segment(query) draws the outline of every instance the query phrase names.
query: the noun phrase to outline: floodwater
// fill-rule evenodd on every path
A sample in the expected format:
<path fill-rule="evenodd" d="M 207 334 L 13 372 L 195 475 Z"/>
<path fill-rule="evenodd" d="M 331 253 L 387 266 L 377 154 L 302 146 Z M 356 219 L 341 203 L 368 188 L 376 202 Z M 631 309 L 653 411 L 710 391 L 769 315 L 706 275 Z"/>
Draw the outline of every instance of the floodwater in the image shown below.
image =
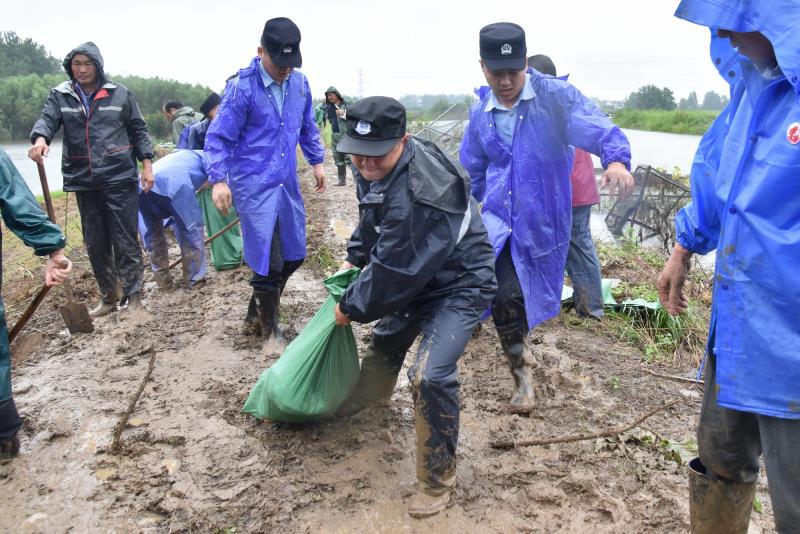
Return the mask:
<path fill-rule="evenodd" d="M 0 147 L 7 152 L 10 158 L 23 177 L 25 181 L 34 194 L 39 195 L 42 191 L 36 163 L 29 159 L 27 154 L 31 146 L 29 142 L 13 142 L 11 143 L 0 143 Z M 61 190 L 63 184 L 61 172 L 62 142 L 60 138 L 51 143 L 49 155 L 45 160 L 45 169 L 49 187 L 52 192 Z"/>

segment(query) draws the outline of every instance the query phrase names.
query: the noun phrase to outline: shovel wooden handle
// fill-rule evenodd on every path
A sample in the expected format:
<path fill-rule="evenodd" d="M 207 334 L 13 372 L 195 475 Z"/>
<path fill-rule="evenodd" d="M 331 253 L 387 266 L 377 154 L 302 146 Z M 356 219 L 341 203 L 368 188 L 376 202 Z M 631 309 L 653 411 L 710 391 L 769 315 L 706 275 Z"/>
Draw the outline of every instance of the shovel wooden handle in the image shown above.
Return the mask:
<path fill-rule="evenodd" d="M 211 236 L 209 236 L 204 242 L 204 246 L 210 243 L 223 234 L 229 230 L 241 221 L 238 217 L 236 219 L 227 225 Z M 169 271 L 176 266 L 181 262 L 182 258 L 179 258 L 171 263 L 168 268 Z"/>
<path fill-rule="evenodd" d="M 37 294 L 13 327 L 9 333 L 9 342 L 13 341 L 25 326 L 33 314 L 44 299 L 51 288 L 44 284 Z M 46 210 L 48 216 L 53 223 L 56 223 L 55 215 L 46 174 L 43 162 L 37 162 L 37 168 L 40 179 L 42 191 L 44 197 Z"/>

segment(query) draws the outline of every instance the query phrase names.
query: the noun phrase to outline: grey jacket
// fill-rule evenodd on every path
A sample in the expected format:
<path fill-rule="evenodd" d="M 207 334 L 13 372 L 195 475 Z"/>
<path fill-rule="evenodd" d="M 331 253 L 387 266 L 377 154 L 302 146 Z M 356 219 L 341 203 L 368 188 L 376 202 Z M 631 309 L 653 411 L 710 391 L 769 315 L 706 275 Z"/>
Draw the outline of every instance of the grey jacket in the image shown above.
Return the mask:
<path fill-rule="evenodd" d="M 64 145 L 62 161 L 62 170 L 65 191 L 100 190 L 119 183 L 138 180 L 138 170 L 136 159 L 153 159 L 153 149 L 145 121 L 133 96 L 125 87 L 106 80 L 103 70 L 103 60 L 97 47 L 92 43 L 84 43 L 69 53 L 65 58 L 64 67 L 70 79 L 51 90 L 40 116 L 31 132 L 31 143 L 43 136 L 49 145 L 62 124 L 64 128 Z M 84 54 L 93 60 L 97 68 L 98 88 L 91 102 L 88 115 L 75 89 L 70 64 L 74 54 Z"/>

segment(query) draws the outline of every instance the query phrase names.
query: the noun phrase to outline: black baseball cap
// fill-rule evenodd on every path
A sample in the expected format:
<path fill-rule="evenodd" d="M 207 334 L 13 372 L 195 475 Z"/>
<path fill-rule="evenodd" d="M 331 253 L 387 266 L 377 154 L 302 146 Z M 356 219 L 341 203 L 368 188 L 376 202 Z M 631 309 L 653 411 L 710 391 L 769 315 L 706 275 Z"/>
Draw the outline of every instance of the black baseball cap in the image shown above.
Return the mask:
<path fill-rule="evenodd" d="M 302 67 L 302 58 L 299 46 L 301 39 L 300 30 L 294 22 L 287 18 L 283 17 L 269 19 L 265 24 L 261 39 L 261 45 L 267 52 L 272 60 L 278 68 Z"/>
<path fill-rule="evenodd" d="M 350 128 L 337 145 L 337 152 L 367 156 L 378 157 L 388 153 L 406 133 L 406 110 L 400 102 L 390 97 L 375 96 L 362 99 L 349 106 L 346 112 L 346 119 Z"/>
<path fill-rule="evenodd" d="M 505 70 L 525 70 L 527 62 L 527 51 L 524 31 L 518 24 L 502 22 L 488 25 L 481 29 L 479 38 L 480 48 L 480 56 L 487 68 L 492 71 Z"/>
<path fill-rule="evenodd" d="M 205 100 L 200 106 L 199 110 L 203 115 L 205 120 L 208 116 L 209 112 L 221 103 L 221 99 L 220 95 L 213 91 Z"/>

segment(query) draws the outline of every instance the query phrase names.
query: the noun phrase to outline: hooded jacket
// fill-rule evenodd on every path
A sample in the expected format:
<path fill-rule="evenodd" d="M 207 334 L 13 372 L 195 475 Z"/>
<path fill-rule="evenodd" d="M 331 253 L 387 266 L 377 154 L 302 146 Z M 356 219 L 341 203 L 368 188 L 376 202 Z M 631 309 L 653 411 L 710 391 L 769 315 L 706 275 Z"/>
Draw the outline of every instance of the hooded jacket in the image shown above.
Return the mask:
<path fill-rule="evenodd" d="M 800 209 L 800 40 L 796 39 L 800 21 L 800 2 L 787 0 L 682 0 L 675 16 L 712 28 L 712 60 L 731 87 L 731 101 L 702 138 L 693 163 L 691 174 L 692 201 L 676 215 L 677 242 L 694 253 L 705 254 L 716 249 L 716 257 L 709 348 L 715 356 L 718 403 L 723 407 L 789 419 L 800 419 L 800 315 L 796 312 L 800 296 Z M 715 36 L 717 28 L 738 32 L 761 32 L 773 44 L 779 70 L 766 73 L 732 48 L 729 41 Z"/>
<path fill-rule="evenodd" d="M 348 244 L 348 262 L 365 269 L 340 299 L 340 309 L 352 320 L 363 323 L 370 322 L 392 313 L 426 306 L 463 306 L 474 307 L 489 302 L 497 287 L 494 272 L 494 255 L 475 200 L 470 196 L 468 178 L 432 143 L 411 136 L 394 171 L 378 182 L 368 182 L 355 170 L 360 217 L 359 223 Z"/>
<path fill-rule="evenodd" d="M 50 144 L 59 128 L 64 127 L 62 166 L 65 191 L 78 191 L 102 189 L 123 182 L 135 182 L 138 177 L 137 159 L 153 159 L 153 150 L 145 122 L 133 95 L 123 86 L 106 80 L 102 57 L 96 45 L 88 41 L 73 50 L 64 59 L 64 68 L 70 79 L 52 89 L 44 105 L 40 118 L 36 121 L 30 136 L 32 144 L 41 136 Z M 88 115 L 74 87 L 76 82 L 71 70 L 71 60 L 77 54 L 84 54 L 94 62 L 97 69 L 98 86 L 90 105 Z"/>
<path fill-rule="evenodd" d="M 346 110 L 347 106 L 343 97 L 336 87 L 330 86 L 325 92 L 325 99 L 323 102 L 323 115 L 322 122 L 323 126 L 327 122 L 331 122 L 332 132 L 337 141 L 348 131 L 348 123 L 344 117 L 340 117 L 335 114 L 335 109 L 341 109 Z M 334 93 L 341 101 L 338 106 L 327 102 L 327 93 Z M 333 149 L 335 152 L 337 142 L 333 142 Z"/>
<path fill-rule="evenodd" d="M 180 141 L 182 133 L 186 127 L 201 120 L 202 116 L 194 111 L 190 106 L 184 106 L 175 111 L 175 114 L 171 126 L 173 137 L 173 141 L 177 146 Z"/>

